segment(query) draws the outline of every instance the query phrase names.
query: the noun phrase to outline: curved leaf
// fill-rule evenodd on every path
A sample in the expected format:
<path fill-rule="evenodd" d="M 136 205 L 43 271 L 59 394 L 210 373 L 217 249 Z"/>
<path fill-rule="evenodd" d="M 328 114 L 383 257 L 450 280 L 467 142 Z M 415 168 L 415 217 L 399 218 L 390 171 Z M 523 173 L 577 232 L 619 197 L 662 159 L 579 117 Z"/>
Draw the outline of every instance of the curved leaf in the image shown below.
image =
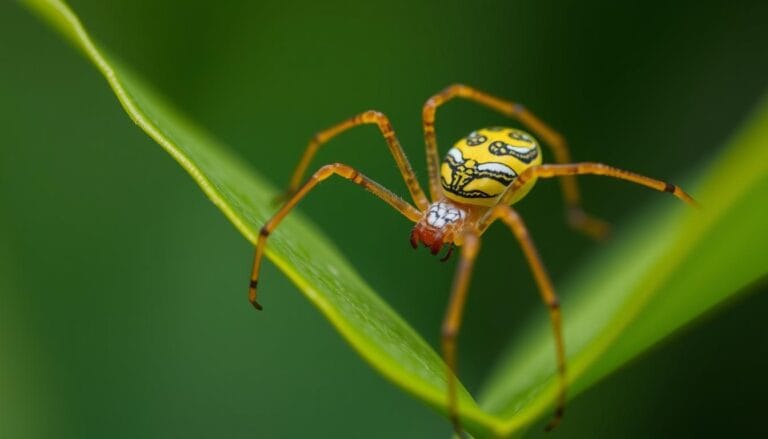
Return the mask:
<path fill-rule="evenodd" d="M 668 334 L 766 274 L 768 239 L 765 219 L 768 215 L 768 104 L 762 107 L 756 118 L 703 176 L 696 192 L 705 208 L 694 213 L 667 199 L 604 248 L 574 278 L 559 289 L 562 297 L 573 396 Z M 298 213 L 291 215 L 278 230 L 267 249 L 267 256 L 288 276 L 368 363 L 394 383 L 441 411 L 445 411 L 445 367 L 440 358 L 426 342 L 367 286 L 329 241 Z M 189 173 L 206 194 L 248 240 L 255 243 L 259 227 L 271 213 L 270 202 L 277 192 L 210 135 L 189 122 L 114 58 L 98 48 L 71 10 L 60 0 L 20 0 L 56 28 L 97 66 L 134 122 L 169 153 Z M 542 314 L 518 337 L 481 394 L 482 410 L 464 389 L 460 391 L 462 414 L 467 428 L 478 437 L 506 436 L 519 432 L 549 411 L 555 397 L 553 348 L 546 317 Z M 721 255 L 729 255 L 735 262 L 724 261 Z"/>
<path fill-rule="evenodd" d="M 626 362 L 698 316 L 754 283 L 764 279 L 768 270 L 768 102 L 764 101 L 749 123 L 712 164 L 694 191 L 704 207 L 698 211 L 672 205 L 659 208 L 640 217 L 621 237 L 605 247 L 572 279 L 559 288 L 563 298 L 564 329 L 569 360 L 570 397 L 574 396 Z M 550 328 L 544 319 L 536 319 L 508 349 L 479 398 L 483 408 L 506 419 L 505 431 L 516 430 L 540 417 L 554 401 L 555 388 Z"/>
<path fill-rule="evenodd" d="M 445 399 L 445 367 L 439 355 L 365 283 L 329 241 L 297 212 L 288 217 L 270 239 L 266 254 L 299 288 L 358 352 L 376 369 L 398 385 L 439 409 Z M 43 17 L 91 60 L 105 77 L 123 107 L 133 121 L 172 156 L 192 177 L 211 200 L 249 241 L 255 244 L 259 229 L 274 211 L 271 202 L 279 192 L 236 157 L 222 144 L 181 115 L 116 59 L 99 48 L 67 5 L 59 0 L 22 0 L 34 11 Z M 491 422 L 489 416 L 480 411 L 469 394 L 462 389 L 461 398 L 468 417 L 479 423 Z"/>

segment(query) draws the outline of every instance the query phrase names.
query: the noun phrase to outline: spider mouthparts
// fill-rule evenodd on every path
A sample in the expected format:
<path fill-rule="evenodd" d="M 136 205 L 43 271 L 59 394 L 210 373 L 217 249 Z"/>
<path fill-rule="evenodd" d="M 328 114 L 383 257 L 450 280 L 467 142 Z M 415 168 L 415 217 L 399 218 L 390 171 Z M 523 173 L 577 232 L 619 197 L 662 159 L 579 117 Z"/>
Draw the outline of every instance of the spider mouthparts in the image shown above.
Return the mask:
<path fill-rule="evenodd" d="M 450 247 L 449 247 L 447 252 L 446 253 L 440 260 L 442 262 L 444 262 L 448 260 L 451 256 L 453 252 L 454 248 L 454 244 L 450 244 Z"/>
<path fill-rule="evenodd" d="M 410 243 L 413 249 L 417 249 L 418 247 L 418 241 L 417 234 L 415 229 L 414 228 L 411 232 L 410 237 Z"/>
<path fill-rule="evenodd" d="M 444 247 L 449 241 L 444 240 L 444 234 L 439 230 L 435 230 L 434 228 L 417 225 L 411 232 L 410 237 L 410 243 L 413 248 L 417 249 L 420 243 L 429 249 L 432 255 L 438 255 Z M 452 248 L 448 252 L 448 256 L 450 255 Z"/>

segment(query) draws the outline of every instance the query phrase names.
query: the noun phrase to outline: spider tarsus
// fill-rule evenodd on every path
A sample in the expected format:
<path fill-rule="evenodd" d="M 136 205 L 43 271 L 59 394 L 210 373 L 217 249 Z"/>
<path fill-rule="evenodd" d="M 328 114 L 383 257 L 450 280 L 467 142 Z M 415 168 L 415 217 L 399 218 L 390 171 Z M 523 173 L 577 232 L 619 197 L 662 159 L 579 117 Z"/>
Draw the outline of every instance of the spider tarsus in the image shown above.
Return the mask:
<path fill-rule="evenodd" d="M 665 188 L 665 191 L 670 193 L 679 199 L 683 201 L 694 208 L 701 209 L 702 205 L 688 193 L 682 190 L 679 186 L 671 185 L 667 183 L 668 186 L 672 186 L 672 191 L 670 191 Z"/>
<path fill-rule="evenodd" d="M 553 417 L 547 424 L 544 429 L 545 432 L 550 432 L 560 424 L 562 420 L 564 412 L 564 407 L 558 407 L 555 412 Z"/>
<path fill-rule="evenodd" d="M 690 199 L 688 202 L 691 206 L 697 209 L 703 209 L 703 206 L 695 199 L 691 197 L 689 197 Z"/>
<path fill-rule="evenodd" d="M 452 424 L 454 432 L 454 437 L 457 437 L 462 439 L 466 437 L 459 418 L 457 414 L 451 414 L 450 416 L 450 420 Z"/>
<path fill-rule="evenodd" d="M 445 262 L 450 258 L 452 254 L 454 249 L 454 245 L 452 244 L 451 244 L 446 254 L 440 260 L 441 262 Z"/>
<path fill-rule="evenodd" d="M 256 291 L 258 284 L 258 279 L 252 279 L 249 284 L 249 301 L 255 309 L 260 311 L 264 308 L 256 301 Z"/>

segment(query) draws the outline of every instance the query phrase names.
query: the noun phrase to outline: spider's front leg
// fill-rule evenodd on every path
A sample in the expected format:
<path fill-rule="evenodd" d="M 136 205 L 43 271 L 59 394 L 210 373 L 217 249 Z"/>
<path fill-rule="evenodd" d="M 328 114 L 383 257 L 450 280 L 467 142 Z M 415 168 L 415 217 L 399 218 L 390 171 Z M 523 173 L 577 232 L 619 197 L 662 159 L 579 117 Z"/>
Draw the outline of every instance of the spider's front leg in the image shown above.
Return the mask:
<path fill-rule="evenodd" d="M 457 346 L 456 341 L 461 324 L 469 283 L 473 270 L 474 264 L 480 245 L 479 235 L 474 230 L 464 234 L 460 258 L 453 282 L 451 294 L 442 327 L 441 341 L 444 360 L 447 366 L 448 408 L 449 416 L 457 434 L 461 435 L 462 430 L 459 412 L 457 393 Z"/>
<path fill-rule="evenodd" d="M 631 182 L 661 192 L 667 192 L 689 205 L 695 207 L 699 207 L 698 203 L 686 192 L 674 184 L 604 164 L 591 162 L 582 162 L 580 163 L 558 164 L 547 164 L 530 167 L 520 174 L 505 190 L 499 198 L 498 204 L 503 205 L 509 204 L 513 198 L 516 191 L 523 187 L 526 182 L 534 178 L 550 178 L 580 175 L 601 175 Z"/>
<path fill-rule="evenodd" d="M 267 239 L 271 233 L 295 206 L 302 199 L 318 184 L 333 175 L 337 175 L 367 189 L 371 193 L 384 201 L 412 221 L 417 222 L 422 216 L 421 212 L 398 196 L 374 181 L 360 173 L 355 169 L 344 164 L 335 163 L 324 166 L 314 173 L 306 183 L 291 195 L 287 201 L 275 215 L 269 220 L 264 225 L 260 230 L 256 246 L 249 289 L 249 300 L 256 309 L 261 310 L 262 306 L 257 302 L 257 288 L 261 264 Z"/>
<path fill-rule="evenodd" d="M 379 111 L 369 110 L 334 125 L 314 135 L 310 140 L 292 176 L 287 190 L 278 200 L 287 199 L 296 192 L 309 165 L 320 148 L 335 137 L 355 127 L 367 124 L 376 124 L 384 138 L 416 206 L 423 210 L 428 207 L 429 202 L 421 187 L 409 161 L 406 156 L 391 124 L 387 116 Z"/>

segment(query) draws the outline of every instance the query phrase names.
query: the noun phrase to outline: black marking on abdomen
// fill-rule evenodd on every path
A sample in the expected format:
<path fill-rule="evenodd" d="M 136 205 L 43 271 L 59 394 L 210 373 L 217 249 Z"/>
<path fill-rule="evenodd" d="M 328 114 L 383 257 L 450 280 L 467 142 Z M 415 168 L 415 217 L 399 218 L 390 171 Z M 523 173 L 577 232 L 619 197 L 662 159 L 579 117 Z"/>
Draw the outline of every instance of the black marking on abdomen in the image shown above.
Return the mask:
<path fill-rule="evenodd" d="M 490 153 L 499 156 L 512 156 L 527 164 L 530 163 L 538 157 L 538 149 L 535 145 L 529 148 L 527 152 L 521 152 L 515 149 L 515 147 L 502 141 L 494 141 L 489 145 L 488 149 Z"/>
<path fill-rule="evenodd" d="M 488 140 L 486 136 L 483 135 L 478 133 L 477 131 L 474 131 L 468 135 L 466 139 L 466 142 L 468 146 L 472 146 L 472 147 L 480 145 Z"/>

